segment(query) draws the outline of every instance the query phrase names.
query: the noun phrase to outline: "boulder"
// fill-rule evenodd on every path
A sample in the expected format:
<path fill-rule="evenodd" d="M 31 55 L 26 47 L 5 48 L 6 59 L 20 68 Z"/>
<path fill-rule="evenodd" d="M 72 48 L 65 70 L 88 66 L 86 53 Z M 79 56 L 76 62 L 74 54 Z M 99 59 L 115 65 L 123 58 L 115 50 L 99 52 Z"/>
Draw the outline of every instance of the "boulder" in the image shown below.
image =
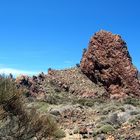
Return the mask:
<path fill-rule="evenodd" d="M 100 83 L 105 87 L 109 94 L 111 98 L 119 98 L 127 96 L 136 96 L 140 97 L 140 84 L 138 78 L 138 72 L 136 68 L 132 63 L 132 60 L 130 55 L 128 51 L 126 43 L 122 40 L 121 36 L 105 31 L 102 30 L 98 32 L 91 38 L 88 48 L 85 52 L 84 50 L 83 56 L 81 60 L 80 67 L 82 72 L 95 83 Z"/>

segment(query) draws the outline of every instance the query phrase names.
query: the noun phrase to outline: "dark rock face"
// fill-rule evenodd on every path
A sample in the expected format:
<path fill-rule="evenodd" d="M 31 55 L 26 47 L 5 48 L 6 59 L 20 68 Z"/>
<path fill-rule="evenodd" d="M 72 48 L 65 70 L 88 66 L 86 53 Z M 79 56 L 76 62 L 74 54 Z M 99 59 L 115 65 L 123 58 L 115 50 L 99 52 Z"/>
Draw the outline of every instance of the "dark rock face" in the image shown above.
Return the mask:
<path fill-rule="evenodd" d="M 138 78 L 140 81 L 140 72 L 138 70 Z"/>
<path fill-rule="evenodd" d="M 132 60 L 128 51 L 127 48 L 126 44 L 119 35 L 112 34 L 111 32 L 104 31 L 100 31 L 95 34 L 91 39 L 89 43 L 89 46 L 86 52 L 84 52 L 83 57 L 80 64 L 80 67 L 83 73 L 87 75 L 93 82 L 97 83 L 99 82 L 103 84 L 103 85 L 111 95 L 111 98 L 118 98 L 120 97 L 129 95 L 134 96 L 139 96 L 140 98 L 140 84 L 137 77 L 138 72 L 136 68 L 132 65 Z"/>

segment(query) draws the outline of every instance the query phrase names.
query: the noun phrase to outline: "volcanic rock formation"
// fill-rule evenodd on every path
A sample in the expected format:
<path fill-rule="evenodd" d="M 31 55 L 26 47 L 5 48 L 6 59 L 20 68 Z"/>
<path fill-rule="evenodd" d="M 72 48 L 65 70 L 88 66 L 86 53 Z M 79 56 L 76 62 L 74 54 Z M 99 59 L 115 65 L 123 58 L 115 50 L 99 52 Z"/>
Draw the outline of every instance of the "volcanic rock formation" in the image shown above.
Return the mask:
<path fill-rule="evenodd" d="M 28 76 L 23 75 L 16 78 L 17 87 L 22 87 L 27 89 L 26 93 L 27 92 L 28 93 L 27 96 L 31 96 L 30 95 L 34 97 L 41 96 L 39 97 L 44 96 L 45 91 L 43 83 L 45 79 L 45 77 L 44 73 L 42 73 L 37 76 L 30 77 Z"/>
<path fill-rule="evenodd" d="M 140 72 L 138 70 L 138 78 L 140 81 Z"/>
<path fill-rule="evenodd" d="M 138 73 L 137 69 L 133 66 L 131 57 L 127 49 L 126 43 L 125 43 L 119 35 L 112 34 L 111 32 L 103 31 L 103 30 L 96 33 L 95 34 L 90 40 L 88 49 L 84 52 L 82 60 L 81 59 L 80 67 L 83 73 L 87 75 L 93 82 L 98 83 L 102 83 L 103 85 L 110 94 L 112 99 L 113 98 L 117 98 L 126 96 L 130 95 L 131 96 L 136 96 L 140 97 L 140 85 L 139 81 L 137 77 Z"/>

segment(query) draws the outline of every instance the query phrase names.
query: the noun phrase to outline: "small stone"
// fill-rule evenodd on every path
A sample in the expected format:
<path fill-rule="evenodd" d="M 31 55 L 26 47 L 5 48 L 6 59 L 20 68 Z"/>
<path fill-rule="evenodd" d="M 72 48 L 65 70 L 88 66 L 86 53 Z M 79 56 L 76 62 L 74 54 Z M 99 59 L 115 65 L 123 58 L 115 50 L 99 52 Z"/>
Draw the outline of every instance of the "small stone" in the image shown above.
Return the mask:
<path fill-rule="evenodd" d="M 103 134 L 100 135 L 101 140 L 105 140 L 105 135 Z"/>
<path fill-rule="evenodd" d="M 88 131 L 89 135 L 93 135 L 93 131 Z"/>
<path fill-rule="evenodd" d="M 50 113 L 51 114 L 55 116 L 57 116 L 61 115 L 59 111 L 57 110 L 51 110 Z"/>
<path fill-rule="evenodd" d="M 79 128 L 77 127 L 75 127 L 73 131 L 73 134 L 78 134 Z"/>
<path fill-rule="evenodd" d="M 84 139 L 89 138 L 87 134 L 83 134 L 82 137 Z"/>
<path fill-rule="evenodd" d="M 38 140 L 36 139 L 38 138 L 34 137 L 30 140 Z"/>
<path fill-rule="evenodd" d="M 72 131 L 69 131 L 69 135 L 73 135 Z"/>
<path fill-rule="evenodd" d="M 97 137 L 96 140 L 103 140 L 99 137 Z"/>
<path fill-rule="evenodd" d="M 87 134 L 88 132 L 85 126 L 81 127 L 80 128 L 79 133 L 82 134 Z"/>
<path fill-rule="evenodd" d="M 76 122 L 77 120 L 76 116 L 75 118 L 74 116 L 72 119 L 73 122 Z"/>

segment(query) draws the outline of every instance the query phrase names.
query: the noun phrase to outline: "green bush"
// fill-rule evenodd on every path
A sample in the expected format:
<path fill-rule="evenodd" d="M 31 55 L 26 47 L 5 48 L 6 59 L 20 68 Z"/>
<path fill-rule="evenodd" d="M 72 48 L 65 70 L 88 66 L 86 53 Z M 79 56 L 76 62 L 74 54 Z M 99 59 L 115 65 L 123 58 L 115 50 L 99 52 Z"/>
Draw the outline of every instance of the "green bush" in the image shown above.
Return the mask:
<path fill-rule="evenodd" d="M 140 105 L 140 99 L 138 99 L 129 97 L 125 99 L 124 102 L 126 104 L 130 104 L 136 106 Z"/>
<path fill-rule="evenodd" d="M 139 121 L 140 119 L 140 115 L 139 114 L 137 115 L 133 118 L 129 120 L 129 123 L 132 124 L 136 125 Z"/>
<path fill-rule="evenodd" d="M 61 99 L 60 96 L 54 93 L 55 94 L 49 95 L 48 95 L 45 101 L 49 104 L 55 104 L 56 105 L 64 101 L 62 101 L 62 97 Z"/>
<path fill-rule="evenodd" d="M 115 130 L 116 129 L 112 128 L 114 127 L 108 124 L 104 125 L 100 128 L 98 130 L 99 133 L 106 133 L 111 132 Z"/>
<path fill-rule="evenodd" d="M 76 104 L 77 103 L 81 105 L 90 107 L 94 106 L 94 102 L 95 104 L 94 100 L 90 99 L 88 99 L 84 98 L 86 99 L 82 98 L 80 99 L 74 100 L 73 103 Z"/>
<path fill-rule="evenodd" d="M 99 128 L 95 129 L 93 132 L 93 137 L 99 134 L 103 133 L 107 134 L 107 133 L 115 131 L 114 127 L 108 124 L 104 124 L 106 125 L 103 125 Z"/>
<path fill-rule="evenodd" d="M 60 129 L 59 129 L 54 133 L 54 137 L 59 139 L 65 137 L 66 135 L 64 131 Z"/>

